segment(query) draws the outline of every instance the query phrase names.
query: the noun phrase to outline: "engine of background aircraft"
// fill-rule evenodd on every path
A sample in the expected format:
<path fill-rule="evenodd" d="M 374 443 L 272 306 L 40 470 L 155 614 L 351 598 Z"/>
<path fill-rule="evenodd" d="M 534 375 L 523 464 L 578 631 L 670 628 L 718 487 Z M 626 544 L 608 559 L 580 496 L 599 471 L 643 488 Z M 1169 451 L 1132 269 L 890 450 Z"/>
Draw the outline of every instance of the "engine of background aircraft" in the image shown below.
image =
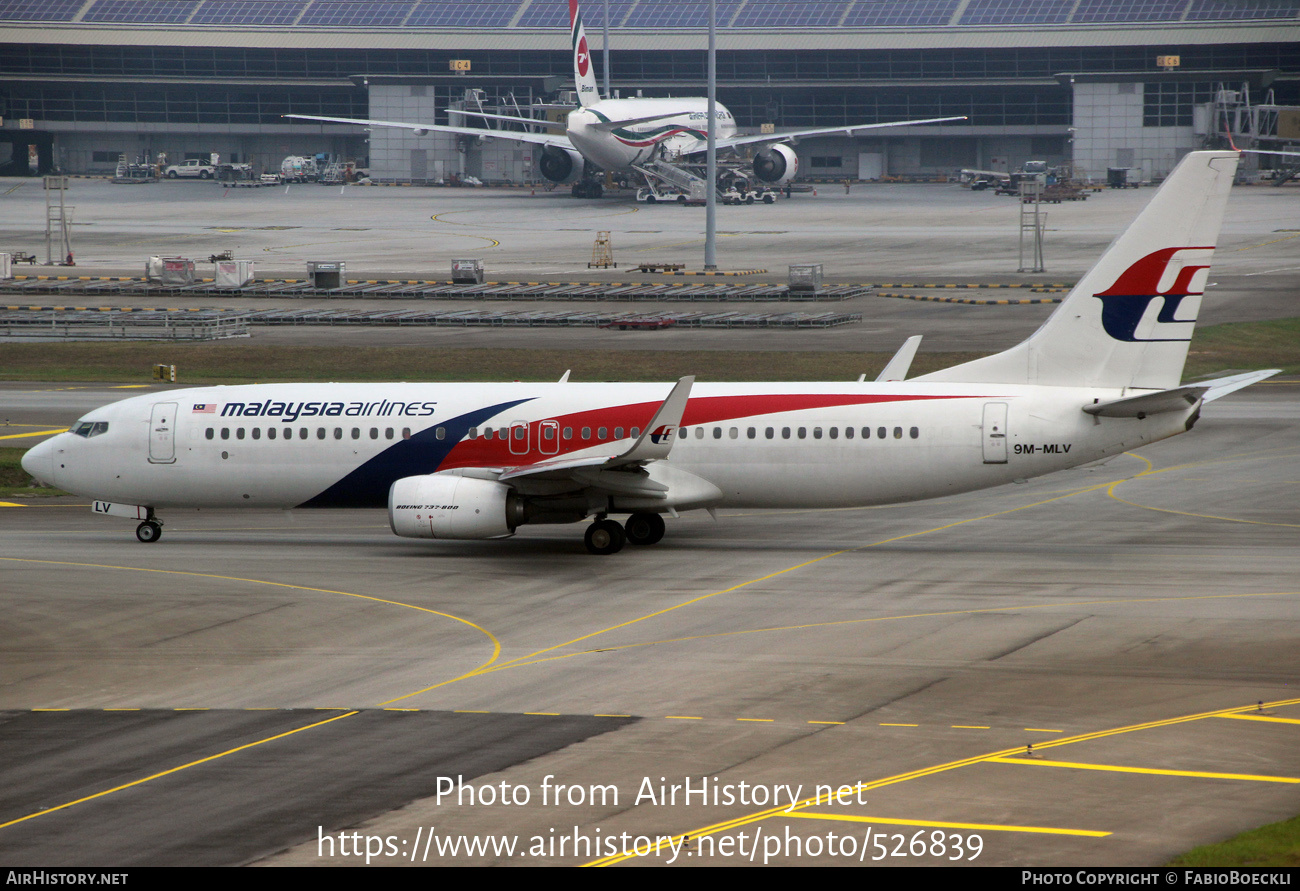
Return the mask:
<path fill-rule="evenodd" d="M 582 179 L 584 168 L 583 156 L 576 151 L 547 145 L 540 156 L 539 167 L 541 173 L 549 181 L 562 184 L 574 183 Z"/>
<path fill-rule="evenodd" d="M 754 174 L 757 178 L 766 183 L 782 185 L 793 179 L 798 172 L 798 156 L 788 145 L 777 144 L 755 155 L 753 163 Z"/>

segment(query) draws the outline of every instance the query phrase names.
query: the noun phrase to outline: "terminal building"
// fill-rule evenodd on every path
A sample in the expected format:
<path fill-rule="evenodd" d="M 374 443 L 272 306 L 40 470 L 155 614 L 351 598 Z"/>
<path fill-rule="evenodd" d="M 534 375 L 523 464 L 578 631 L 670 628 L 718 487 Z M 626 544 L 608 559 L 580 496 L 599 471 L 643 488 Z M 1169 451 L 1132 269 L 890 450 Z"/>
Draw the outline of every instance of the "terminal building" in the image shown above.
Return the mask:
<path fill-rule="evenodd" d="M 717 0 L 719 98 L 746 133 L 961 115 L 967 121 L 841 137 L 804 139 L 796 146 L 803 175 L 840 180 L 951 174 L 962 167 L 1010 171 L 1029 159 L 1072 164 L 1081 175 L 1103 178 L 1108 167 L 1140 168 L 1144 177 L 1163 177 L 1186 151 L 1222 143 L 1225 128 L 1259 148 L 1300 144 L 1300 0 Z M 287 114 L 477 126 L 455 109 L 562 116 L 573 83 L 566 0 L 0 0 L 0 173 L 113 173 L 117 163 L 210 156 L 277 172 L 284 156 L 324 154 L 358 162 L 377 182 L 428 183 L 473 176 L 485 181 L 539 181 L 533 150 L 507 141 L 347 125 L 287 121 Z M 622 96 L 704 95 L 709 3 L 687 0 L 584 0 L 583 14 L 599 75 L 607 8 L 611 85 Z"/>

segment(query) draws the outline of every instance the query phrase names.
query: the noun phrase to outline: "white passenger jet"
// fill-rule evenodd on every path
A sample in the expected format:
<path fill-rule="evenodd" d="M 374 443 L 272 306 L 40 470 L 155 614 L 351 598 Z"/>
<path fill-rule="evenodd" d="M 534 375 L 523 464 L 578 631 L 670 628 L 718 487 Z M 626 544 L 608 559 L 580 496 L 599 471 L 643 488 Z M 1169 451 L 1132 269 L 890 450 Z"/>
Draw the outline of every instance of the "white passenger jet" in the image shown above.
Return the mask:
<path fill-rule="evenodd" d="M 139 519 L 137 538 L 156 542 L 167 507 L 387 507 L 392 530 L 400 536 L 443 539 L 502 539 L 528 523 L 574 523 L 588 518 L 586 548 L 600 555 L 660 540 L 666 515 L 712 508 L 825 508 L 895 503 L 981 489 L 1094 461 L 1190 430 L 1206 403 L 1278 372 L 1265 370 L 1184 386 L 1181 375 L 1238 158 L 1236 151 L 1190 153 L 1037 332 L 1007 351 L 905 381 L 918 338 L 913 336 L 875 382 L 697 384 L 690 376 L 671 383 L 558 383 L 448 384 L 269 384 L 180 390 L 143 395 L 92 411 L 65 432 L 27 451 L 22 463 L 30 475 L 92 500 L 95 513 Z"/>
<path fill-rule="evenodd" d="M 569 113 L 564 134 L 302 115 L 284 115 L 288 118 L 409 129 L 421 134 L 431 131 L 528 143 L 544 147 L 537 167 L 548 181 L 572 186 L 574 197 L 600 198 L 603 190 L 598 177 L 600 170 L 639 175 L 653 191 L 658 183 L 686 192 L 692 183 L 703 184 L 701 173 L 707 141 L 708 104 L 706 97 L 601 99 L 577 0 L 569 0 L 574 76 L 580 107 Z M 752 175 L 766 183 L 783 186 L 797 175 L 798 157 L 788 142 L 806 136 L 841 134 L 846 136 L 863 130 L 964 120 L 963 116 L 803 130 L 780 134 L 737 136 L 735 119 L 725 107 L 715 102 L 715 139 L 718 152 L 731 151 L 744 146 L 776 143 L 753 158 Z M 463 110 L 450 110 L 465 115 L 530 126 L 546 123 L 537 119 Z"/>

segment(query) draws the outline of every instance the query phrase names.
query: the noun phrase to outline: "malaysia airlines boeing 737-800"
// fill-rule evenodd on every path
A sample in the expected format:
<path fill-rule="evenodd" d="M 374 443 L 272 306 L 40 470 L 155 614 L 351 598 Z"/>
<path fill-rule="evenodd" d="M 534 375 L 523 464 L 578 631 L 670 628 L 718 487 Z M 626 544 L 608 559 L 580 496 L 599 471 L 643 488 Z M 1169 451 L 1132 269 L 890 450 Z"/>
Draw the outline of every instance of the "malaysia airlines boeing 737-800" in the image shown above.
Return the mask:
<path fill-rule="evenodd" d="M 395 534 L 417 538 L 480 539 L 507 537 L 529 523 L 568 523 L 590 518 L 585 544 L 594 553 L 613 553 L 626 543 L 653 544 L 664 535 L 664 516 L 698 508 L 823 508 L 894 503 L 981 489 L 1099 460 L 1192 429 L 1205 403 L 1277 372 L 1267 370 L 1184 386 L 1181 375 L 1238 159 L 1236 151 L 1204 151 L 1186 156 L 1145 208 L 1032 337 L 1007 351 L 904 381 L 915 337 L 876 382 L 800 383 L 670 383 L 274 384 L 189 389 L 140 396 L 94 410 L 65 432 L 30 449 L 21 463 L 36 479 L 93 499 L 96 513 L 138 519 L 141 542 L 160 538 L 162 511 L 183 507 L 384 507 Z"/>

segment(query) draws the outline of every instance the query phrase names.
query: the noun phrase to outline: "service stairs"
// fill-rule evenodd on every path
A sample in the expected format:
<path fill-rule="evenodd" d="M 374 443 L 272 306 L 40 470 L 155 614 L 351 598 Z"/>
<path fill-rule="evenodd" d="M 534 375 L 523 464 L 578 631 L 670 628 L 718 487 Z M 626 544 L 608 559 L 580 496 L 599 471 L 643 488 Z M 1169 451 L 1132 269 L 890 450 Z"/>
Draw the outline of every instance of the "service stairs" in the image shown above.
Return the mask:
<path fill-rule="evenodd" d="M 634 169 L 643 174 L 651 186 L 657 181 L 683 193 L 692 201 L 705 201 L 707 196 L 707 180 L 682 167 L 660 159 L 654 159 L 642 165 L 633 165 Z"/>

